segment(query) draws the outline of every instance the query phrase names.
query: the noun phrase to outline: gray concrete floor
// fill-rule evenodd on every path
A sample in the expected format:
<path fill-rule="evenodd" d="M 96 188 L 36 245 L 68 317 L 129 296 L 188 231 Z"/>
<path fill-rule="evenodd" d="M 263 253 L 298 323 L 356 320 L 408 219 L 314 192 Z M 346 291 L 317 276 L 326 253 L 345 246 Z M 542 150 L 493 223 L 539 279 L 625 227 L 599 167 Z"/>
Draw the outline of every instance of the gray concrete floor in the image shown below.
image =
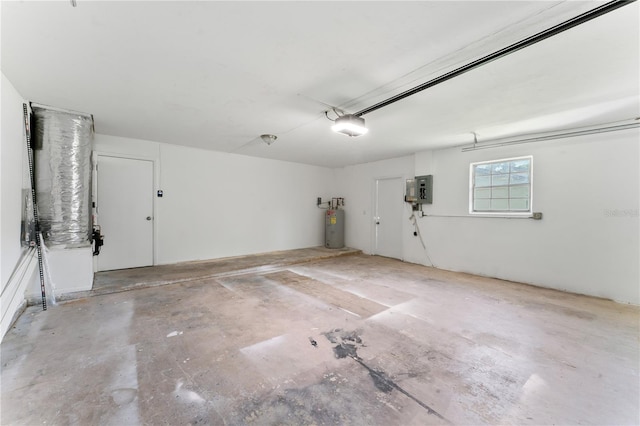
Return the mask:
<path fill-rule="evenodd" d="M 58 304 L 44 313 L 38 306 L 28 308 L 2 342 L 1 425 L 64 424 L 93 425 L 315 424 L 392 425 L 478 424 L 639 424 L 639 308 L 608 301 L 464 274 L 447 272 L 379 257 L 354 254 L 301 263 L 267 265 L 257 257 L 248 257 L 231 263 L 198 276 L 188 265 L 121 271 L 97 277 L 114 286 L 113 291 Z M 156 284 L 123 292 L 116 285 L 135 288 L 136 281 Z"/>

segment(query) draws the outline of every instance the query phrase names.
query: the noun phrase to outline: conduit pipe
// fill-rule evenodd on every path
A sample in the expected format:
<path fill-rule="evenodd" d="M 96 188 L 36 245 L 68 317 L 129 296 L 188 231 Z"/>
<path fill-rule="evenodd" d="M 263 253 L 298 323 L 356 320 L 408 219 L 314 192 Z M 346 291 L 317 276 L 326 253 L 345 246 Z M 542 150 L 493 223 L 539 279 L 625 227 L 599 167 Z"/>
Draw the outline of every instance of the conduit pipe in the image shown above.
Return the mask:
<path fill-rule="evenodd" d="M 598 127 L 571 129 L 535 135 L 528 135 L 511 138 L 503 138 L 480 142 L 478 142 L 476 135 L 474 131 L 474 144 L 471 146 L 463 147 L 461 152 L 465 152 L 483 149 L 494 148 L 512 145 L 545 141 L 550 140 L 604 133 L 618 131 L 640 127 L 640 118 L 639 118 L 620 124 L 602 125 Z"/>

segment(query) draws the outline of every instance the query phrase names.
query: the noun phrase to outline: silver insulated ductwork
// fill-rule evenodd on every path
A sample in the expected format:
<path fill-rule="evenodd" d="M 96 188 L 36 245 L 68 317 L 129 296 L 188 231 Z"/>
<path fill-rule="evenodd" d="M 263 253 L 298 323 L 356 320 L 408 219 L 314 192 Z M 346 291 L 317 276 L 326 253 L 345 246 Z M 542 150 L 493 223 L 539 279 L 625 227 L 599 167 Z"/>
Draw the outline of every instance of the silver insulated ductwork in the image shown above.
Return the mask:
<path fill-rule="evenodd" d="M 32 129 L 35 158 L 35 181 L 40 227 L 46 245 L 70 248 L 86 247 L 91 245 L 91 208 L 90 204 L 91 178 L 91 156 L 94 133 L 93 119 L 91 115 L 56 109 L 32 104 Z"/>

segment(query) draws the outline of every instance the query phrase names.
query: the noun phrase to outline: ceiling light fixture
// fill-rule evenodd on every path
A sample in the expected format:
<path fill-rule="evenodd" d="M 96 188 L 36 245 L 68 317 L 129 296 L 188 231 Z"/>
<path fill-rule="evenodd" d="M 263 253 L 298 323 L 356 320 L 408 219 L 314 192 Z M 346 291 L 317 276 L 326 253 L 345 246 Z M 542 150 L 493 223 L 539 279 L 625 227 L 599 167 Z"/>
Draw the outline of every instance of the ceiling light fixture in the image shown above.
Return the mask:
<path fill-rule="evenodd" d="M 260 137 L 265 144 L 270 145 L 277 139 L 277 136 L 270 134 L 262 134 Z"/>
<path fill-rule="evenodd" d="M 351 137 L 360 136 L 365 134 L 369 131 L 365 126 L 365 121 L 363 118 L 353 114 L 346 114 L 336 118 L 335 123 L 332 127 L 333 131 L 347 135 Z"/>
<path fill-rule="evenodd" d="M 527 47 L 605 14 L 624 6 L 632 3 L 636 0 L 613 0 L 568 20 L 519 41 L 428 81 L 361 110 L 353 114 L 347 114 L 339 115 L 343 112 L 335 107 L 331 109 L 339 116 L 334 120 L 328 116 L 328 111 L 325 111 L 325 115 L 329 120 L 336 121 L 331 130 L 351 136 L 359 136 L 365 134 L 368 130 L 364 125 L 363 115 L 367 114 L 458 76 L 486 64 Z"/>

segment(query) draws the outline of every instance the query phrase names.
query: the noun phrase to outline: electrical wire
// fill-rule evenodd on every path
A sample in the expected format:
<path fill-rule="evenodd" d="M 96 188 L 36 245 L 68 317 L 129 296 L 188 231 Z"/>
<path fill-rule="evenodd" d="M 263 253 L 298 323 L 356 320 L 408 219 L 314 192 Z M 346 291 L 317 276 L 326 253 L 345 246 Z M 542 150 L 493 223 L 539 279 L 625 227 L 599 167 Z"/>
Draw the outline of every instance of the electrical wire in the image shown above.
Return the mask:
<path fill-rule="evenodd" d="M 430 266 L 435 268 L 436 267 L 432 261 L 429 255 L 428 250 L 424 241 L 422 237 L 418 223 L 415 215 L 415 211 L 412 210 L 412 213 L 409 219 L 413 223 L 415 231 L 424 250 L 425 255 L 428 261 Z"/>
<path fill-rule="evenodd" d="M 324 113 L 327 119 L 331 121 L 334 121 L 335 123 L 336 119 L 333 119 L 328 116 L 328 110 L 325 110 Z"/>
<path fill-rule="evenodd" d="M 334 122 L 339 118 L 345 115 L 346 114 L 345 111 L 342 110 L 336 107 L 331 107 L 331 109 L 334 113 L 336 116 L 336 118 L 334 119 L 330 118 L 328 115 L 329 110 L 325 110 L 324 113 L 327 119 Z"/>

